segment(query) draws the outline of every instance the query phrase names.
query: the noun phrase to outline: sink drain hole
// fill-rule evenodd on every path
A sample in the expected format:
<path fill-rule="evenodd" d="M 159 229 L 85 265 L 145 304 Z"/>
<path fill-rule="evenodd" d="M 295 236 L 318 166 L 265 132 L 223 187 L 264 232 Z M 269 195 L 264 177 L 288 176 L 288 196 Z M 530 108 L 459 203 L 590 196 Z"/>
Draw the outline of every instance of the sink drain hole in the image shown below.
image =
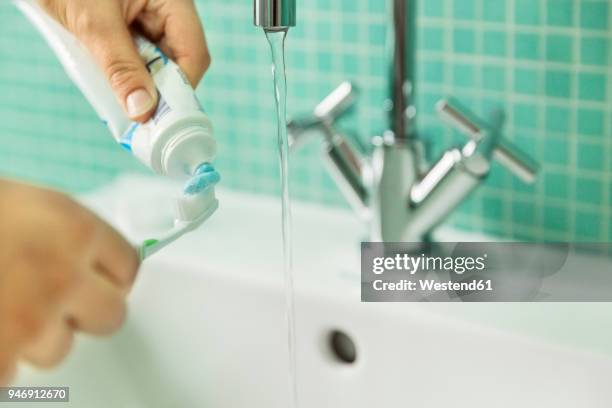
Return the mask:
<path fill-rule="evenodd" d="M 329 345 L 333 354 L 337 361 L 347 364 L 351 364 L 355 362 L 357 358 L 357 350 L 354 342 L 347 334 L 339 330 L 335 330 L 330 333 L 329 338 Z"/>

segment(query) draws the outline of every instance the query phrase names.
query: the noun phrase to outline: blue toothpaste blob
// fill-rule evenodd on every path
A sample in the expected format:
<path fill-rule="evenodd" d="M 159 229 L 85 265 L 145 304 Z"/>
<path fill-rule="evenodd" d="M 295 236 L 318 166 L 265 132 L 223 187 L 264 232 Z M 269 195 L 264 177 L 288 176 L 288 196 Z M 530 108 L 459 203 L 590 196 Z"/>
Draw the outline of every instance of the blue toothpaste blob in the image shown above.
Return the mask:
<path fill-rule="evenodd" d="M 195 175 L 200 175 L 211 172 L 215 172 L 214 166 L 212 164 L 208 163 L 204 163 L 202 164 L 196 168 Z"/>
<path fill-rule="evenodd" d="M 197 194 L 217 184 L 220 180 L 220 175 L 214 168 L 210 163 L 204 163 L 197 168 L 194 175 L 186 184 L 184 188 L 184 193 L 192 195 Z"/>

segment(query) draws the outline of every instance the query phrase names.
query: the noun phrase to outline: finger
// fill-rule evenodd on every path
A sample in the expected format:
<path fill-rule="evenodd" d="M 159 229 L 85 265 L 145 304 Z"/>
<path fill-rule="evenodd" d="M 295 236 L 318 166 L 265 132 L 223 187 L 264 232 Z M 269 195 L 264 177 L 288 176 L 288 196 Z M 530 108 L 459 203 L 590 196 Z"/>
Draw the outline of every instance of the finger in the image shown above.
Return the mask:
<path fill-rule="evenodd" d="M 150 117 L 157 104 L 157 92 L 152 79 L 147 71 L 141 58 L 138 53 L 132 37 L 124 18 L 118 2 L 88 2 L 88 7 L 79 11 L 79 15 L 69 20 L 69 27 L 92 53 L 94 58 L 105 73 L 116 96 L 130 118 L 139 121 L 144 121 Z"/>
<path fill-rule="evenodd" d="M 0 386 L 4 386 L 9 384 L 14 377 L 17 369 L 16 362 L 15 358 L 11 355 L 4 353 L 0 352 Z"/>
<path fill-rule="evenodd" d="M 125 319 L 126 313 L 125 295 L 121 290 L 114 285 L 97 271 L 92 270 L 89 275 L 70 298 L 67 303 L 66 310 L 72 324 L 75 329 L 91 334 L 100 335 L 104 335 L 112 333 L 121 327 Z"/>
<path fill-rule="evenodd" d="M 10 285 L 0 285 L 0 303 L 2 311 L 0 315 L 0 348 L 6 353 L 14 353 L 23 344 L 40 336 L 46 326 L 47 322 L 59 316 L 59 306 L 48 300 L 50 292 L 46 279 L 42 279 L 37 285 L 32 282 L 42 278 L 33 273 L 26 267 L 21 268 L 21 265 L 17 264 L 15 269 L 20 272 L 13 277 Z"/>
<path fill-rule="evenodd" d="M 49 324 L 39 337 L 25 345 L 21 351 L 20 356 L 26 361 L 35 366 L 46 368 L 54 366 L 60 363 L 67 355 L 72 346 L 74 338 L 73 330 L 64 318 L 59 318 Z"/>
<path fill-rule="evenodd" d="M 164 35 L 164 30 L 165 18 L 160 13 L 159 9 L 149 10 L 145 8 L 141 13 L 137 15 L 131 26 L 138 32 L 142 34 L 151 41 L 155 43 L 159 43 Z M 166 55 L 170 56 L 172 55 L 168 54 Z"/>
<path fill-rule="evenodd" d="M 164 35 L 160 43 L 160 48 L 174 60 L 179 65 L 186 75 L 194 88 L 197 86 L 210 64 L 211 60 L 203 29 L 196 8 L 192 2 L 177 2 L 174 8 L 170 10 L 165 22 L 164 29 Z"/>
<path fill-rule="evenodd" d="M 104 275 L 119 288 L 126 289 L 131 287 L 135 279 L 140 263 L 139 257 L 136 249 L 118 232 L 112 227 L 106 223 L 101 223 L 101 225 L 97 240 L 95 244 L 93 258 L 93 265 L 99 273 Z"/>

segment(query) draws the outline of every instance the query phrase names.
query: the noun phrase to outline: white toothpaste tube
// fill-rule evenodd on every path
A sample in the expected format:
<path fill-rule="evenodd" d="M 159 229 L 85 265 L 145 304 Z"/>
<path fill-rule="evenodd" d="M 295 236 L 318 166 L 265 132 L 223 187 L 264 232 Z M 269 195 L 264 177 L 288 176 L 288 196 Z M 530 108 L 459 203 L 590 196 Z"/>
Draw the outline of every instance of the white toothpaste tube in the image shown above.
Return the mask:
<path fill-rule="evenodd" d="M 137 48 L 156 85 L 159 96 L 159 101 L 156 111 L 150 120 L 143 124 L 130 120 L 117 100 L 107 79 L 86 48 L 79 42 L 77 38 L 51 17 L 34 0 L 13 0 L 15 4 L 35 26 L 55 53 L 70 78 L 78 87 L 100 117 L 106 124 L 116 141 L 156 173 L 174 177 L 191 176 L 201 164 L 211 162 L 216 152 L 216 145 L 211 124 L 207 116 L 203 111 L 191 85 L 176 63 L 169 59 L 153 44 L 141 37 L 134 38 Z"/>

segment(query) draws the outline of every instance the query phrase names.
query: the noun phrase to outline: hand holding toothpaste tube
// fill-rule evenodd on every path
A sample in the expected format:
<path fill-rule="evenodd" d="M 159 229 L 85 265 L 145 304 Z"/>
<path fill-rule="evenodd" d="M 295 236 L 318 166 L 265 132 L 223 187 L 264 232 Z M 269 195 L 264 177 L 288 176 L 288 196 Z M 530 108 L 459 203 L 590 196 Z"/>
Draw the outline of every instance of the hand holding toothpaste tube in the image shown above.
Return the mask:
<path fill-rule="evenodd" d="M 210 64 L 210 57 L 202 27 L 192 0 L 39 0 L 40 4 L 58 21 L 78 38 L 88 49 L 108 79 L 119 102 L 131 119 L 142 122 L 150 118 L 157 105 L 157 94 L 154 82 L 149 74 L 132 38 L 131 31 L 137 31 L 159 46 L 163 52 L 177 63 L 195 88 Z"/>

